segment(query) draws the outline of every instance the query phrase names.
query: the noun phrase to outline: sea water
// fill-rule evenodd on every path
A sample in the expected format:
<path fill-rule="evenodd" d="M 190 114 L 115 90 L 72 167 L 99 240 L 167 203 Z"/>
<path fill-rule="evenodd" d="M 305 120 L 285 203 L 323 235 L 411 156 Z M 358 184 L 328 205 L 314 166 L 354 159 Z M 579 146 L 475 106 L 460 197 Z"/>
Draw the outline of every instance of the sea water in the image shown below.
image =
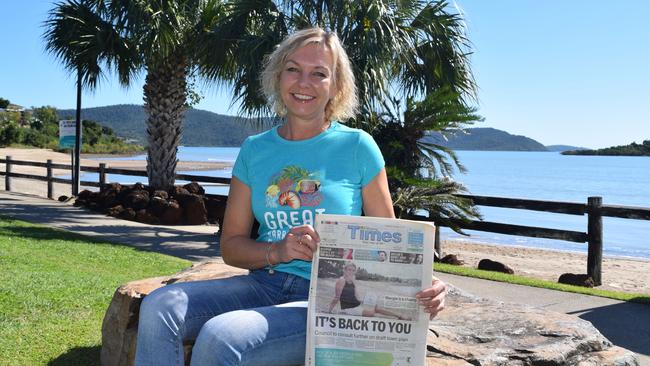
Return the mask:
<path fill-rule="evenodd" d="M 457 151 L 460 161 L 469 171 L 465 174 L 455 173 L 454 179 L 463 183 L 471 194 L 489 196 L 586 203 L 589 196 L 601 196 L 604 204 L 644 207 L 650 207 L 650 157 L 567 156 L 554 152 L 511 152 Z M 604 254 L 611 255 L 650 258 L 650 221 L 604 217 L 603 221 L 604 235 Z M 488 221 L 586 232 L 587 216 L 581 216 L 489 207 L 479 207 L 484 220 Z M 466 231 L 471 236 L 464 236 L 442 227 L 441 234 L 443 239 L 450 239 L 581 252 L 586 252 L 586 243 L 577 243 L 555 240 L 523 237 L 472 231 Z M 180 147 L 178 155 L 179 160 L 190 161 L 220 161 L 234 163 L 239 149 L 230 147 Z M 145 177 L 109 175 L 107 180 L 124 183 L 147 182 Z M 231 168 L 221 170 L 178 173 L 224 177 L 231 177 Z M 227 187 L 208 186 L 205 191 L 216 194 L 227 194 Z M 82 180 L 97 180 L 97 174 L 82 174 Z M 145 155 L 125 159 L 146 159 Z"/>

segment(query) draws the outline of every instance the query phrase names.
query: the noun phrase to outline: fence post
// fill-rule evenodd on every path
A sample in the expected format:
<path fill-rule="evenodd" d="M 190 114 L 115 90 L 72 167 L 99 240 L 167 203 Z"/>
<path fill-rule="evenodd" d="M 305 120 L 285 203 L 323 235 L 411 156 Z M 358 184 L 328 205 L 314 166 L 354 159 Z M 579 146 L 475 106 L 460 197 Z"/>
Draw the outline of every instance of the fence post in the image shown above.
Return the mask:
<path fill-rule="evenodd" d="M 438 259 L 438 260 L 442 258 L 442 251 L 440 237 L 440 228 L 436 225 L 435 232 L 434 250 L 437 255 Z"/>
<path fill-rule="evenodd" d="M 11 180 L 10 176 L 12 168 L 11 165 L 11 156 L 6 156 L 6 165 L 5 184 L 5 190 L 7 191 L 11 191 Z"/>
<path fill-rule="evenodd" d="M 106 168 L 106 164 L 104 163 L 100 163 L 99 166 L 99 176 L 100 192 L 103 191 L 106 183 L 106 171 L 105 173 Z"/>
<path fill-rule="evenodd" d="M 46 166 L 47 172 L 47 196 L 49 199 L 53 199 L 53 183 L 52 179 L 53 175 L 52 168 L 52 160 L 48 158 L 47 163 L 47 168 Z"/>
<path fill-rule="evenodd" d="M 603 240 L 602 211 L 601 212 L 602 202 L 602 197 L 588 197 L 588 232 L 588 254 L 587 273 L 593 280 L 595 285 L 598 286 L 602 285 L 602 262 Z"/>
<path fill-rule="evenodd" d="M 440 227 L 434 222 L 435 226 L 434 243 L 434 259 L 436 255 L 437 254 L 438 259 L 442 258 L 442 251 L 440 237 Z M 430 211 L 429 213 L 428 211 L 428 216 L 431 221 L 433 217 L 433 216 Z"/>

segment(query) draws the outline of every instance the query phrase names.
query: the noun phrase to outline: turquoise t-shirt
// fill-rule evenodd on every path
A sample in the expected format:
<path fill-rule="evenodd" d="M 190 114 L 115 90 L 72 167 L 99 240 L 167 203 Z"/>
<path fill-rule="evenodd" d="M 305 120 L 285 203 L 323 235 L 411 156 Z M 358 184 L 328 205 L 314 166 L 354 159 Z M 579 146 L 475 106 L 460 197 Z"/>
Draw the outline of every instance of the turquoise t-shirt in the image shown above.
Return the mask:
<path fill-rule="evenodd" d="M 274 242 L 282 240 L 292 227 L 308 224 L 314 225 L 314 218 L 316 213 L 360 215 L 362 210 L 362 200 L 361 189 L 373 179 L 384 166 L 384 160 L 377 145 L 370 135 L 363 131 L 332 122 L 330 128 L 315 137 L 306 140 L 292 141 L 282 138 L 275 127 L 263 133 L 247 138 L 242 145 L 233 169 L 232 174 L 248 186 L 251 190 L 252 209 L 255 217 L 260 224 L 257 241 Z M 276 270 L 294 274 L 309 279 L 311 270 L 311 261 L 294 260 L 290 262 L 278 264 Z"/>

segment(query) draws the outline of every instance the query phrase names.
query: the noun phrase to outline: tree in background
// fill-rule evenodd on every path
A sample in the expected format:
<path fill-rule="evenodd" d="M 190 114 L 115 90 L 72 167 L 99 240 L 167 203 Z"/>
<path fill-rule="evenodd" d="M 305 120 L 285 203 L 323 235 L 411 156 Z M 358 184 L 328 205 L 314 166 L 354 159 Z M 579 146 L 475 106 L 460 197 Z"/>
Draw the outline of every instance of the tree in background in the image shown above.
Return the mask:
<path fill-rule="evenodd" d="M 24 131 L 15 121 L 10 121 L 3 126 L 0 130 L 0 145 L 4 146 L 10 144 L 14 142 L 18 142 L 22 141 L 23 133 L 24 135 Z"/>
<path fill-rule="evenodd" d="M 47 50 L 63 62 L 64 66 L 72 72 L 82 71 L 84 86 L 94 88 L 102 75 L 107 71 L 115 72 L 123 86 L 128 86 L 136 74 L 145 72 L 144 105 L 147 115 L 148 150 L 147 157 L 147 170 L 150 187 L 169 190 L 174 184 L 177 161 L 176 155 L 182 132 L 182 123 L 188 97 L 188 78 L 203 68 L 200 62 L 212 61 L 198 56 L 204 54 L 206 31 L 212 28 L 221 5 L 219 1 L 140 1 L 68 0 L 57 4 L 50 12 L 44 36 Z"/>
<path fill-rule="evenodd" d="M 1 97 L 0 98 L 0 108 L 5 109 L 10 103 L 10 101 Z"/>

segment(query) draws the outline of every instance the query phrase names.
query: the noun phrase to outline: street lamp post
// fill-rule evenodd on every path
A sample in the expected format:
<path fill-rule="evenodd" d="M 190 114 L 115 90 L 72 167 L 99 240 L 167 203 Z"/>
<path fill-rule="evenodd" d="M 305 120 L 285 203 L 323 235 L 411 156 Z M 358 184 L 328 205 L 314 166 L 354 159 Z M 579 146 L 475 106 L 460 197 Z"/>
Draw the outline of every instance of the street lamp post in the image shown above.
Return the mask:
<path fill-rule="evenodd" d="M 80 172 L 81 128 L 81 103 L 82 81 L 82 72 L 81 67 L 78 67 L 77 80 L 77 94 L 76 117 L 75 139 L 74 156 L 73 162 L 74 168 L 72 176 L 72 195 L 77 196 L 79 192 L 80 176 Z"/>

